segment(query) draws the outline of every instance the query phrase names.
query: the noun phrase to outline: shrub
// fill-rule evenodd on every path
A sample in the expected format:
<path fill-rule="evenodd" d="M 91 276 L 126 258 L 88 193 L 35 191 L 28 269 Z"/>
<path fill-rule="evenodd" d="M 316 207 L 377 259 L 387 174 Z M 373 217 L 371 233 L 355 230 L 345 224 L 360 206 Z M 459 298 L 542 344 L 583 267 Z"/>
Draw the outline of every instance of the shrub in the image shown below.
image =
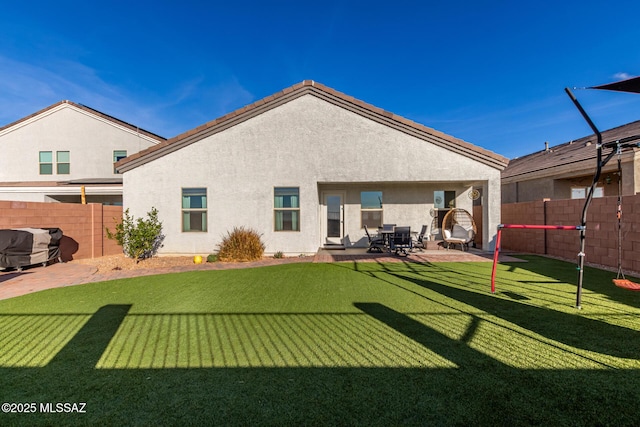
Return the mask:
<path fill-rule="evenodd" d="M 227 232 L 227 236 L 223 237 L 222 243 L 219 246 L 218 259 L 222 261 L 252 261 L 261 259 L 263 255 L 265 247 L 261 240 L 261 235 L 252 229 L 247 229 L 243 227 L 234 227 L 233 232 Z"/>
<path fill-rule="evenodd" d="M 158 219 L 158 212 L 156 208 L 147 213 L 147 219 L 140 218 L 134 219 L 130 214 L 128 209 L 124 210 L 122 221 L 116 224 L 115 233 L 112 233 L 107 227 L 105 230 L 108 238 L 116 241 L 123 249 L 124 255 L 137 261 L 154 256 L 162 245 L 165 236 L 162 233 L 162 224 Z"/>
<path fill-rule="evenodd" d="M 217 262 L 218 259 L 218 255 L 216 254 L 209 254 L 207 257 L 206 262 L 209 263 Z"/>
<path fill-rule="evenodd" d="M 277 251 L 273 256 L 273 258 L 277 259 L 281 259 L 284 258 L 284 255 L 282 251 Z"/>

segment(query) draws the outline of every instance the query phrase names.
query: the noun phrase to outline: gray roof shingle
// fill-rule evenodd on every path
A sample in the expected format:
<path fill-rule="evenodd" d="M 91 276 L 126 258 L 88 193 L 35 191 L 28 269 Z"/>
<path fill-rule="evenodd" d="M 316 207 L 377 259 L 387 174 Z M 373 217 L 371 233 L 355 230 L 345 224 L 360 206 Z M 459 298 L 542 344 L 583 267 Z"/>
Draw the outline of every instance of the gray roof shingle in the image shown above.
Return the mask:
<path fill-rule="evenodd" d="M 502 173 L 502 180 L 506 179 L 517 180 L 518 177 L 537 172 L 548 171 L 549 175 L 553 174 L 553 169 L 589 160 L 593 160 L 593 167 L 596 168 L 596 158 L 597 154 L 596 139 L 596 134 L 591 135 L 543 150 L 518 158 L 512 159 L 507 167 Z M 601 132 L 603 143 L 614 142 L 626 137 L 640 135 L 640 121 L 636 121 L 612 129 Z M 629 150 L 639 150 L 637 147 Z M 610 150 L 604 152 L 605 156 Z"/>

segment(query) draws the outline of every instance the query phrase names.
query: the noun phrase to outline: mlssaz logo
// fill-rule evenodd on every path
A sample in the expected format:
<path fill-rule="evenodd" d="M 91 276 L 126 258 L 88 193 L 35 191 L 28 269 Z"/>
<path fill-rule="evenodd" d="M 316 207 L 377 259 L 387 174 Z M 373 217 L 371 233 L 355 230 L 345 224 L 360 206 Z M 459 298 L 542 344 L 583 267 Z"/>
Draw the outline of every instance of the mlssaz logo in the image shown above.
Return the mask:
<path fill-rule="evenodd" d="M 86 413 L 86 403 L 74 403 L 64 402 L 54 403 L 48 402 L 50 403 L 40 403 L 40 412 L 45 413 Z"/>

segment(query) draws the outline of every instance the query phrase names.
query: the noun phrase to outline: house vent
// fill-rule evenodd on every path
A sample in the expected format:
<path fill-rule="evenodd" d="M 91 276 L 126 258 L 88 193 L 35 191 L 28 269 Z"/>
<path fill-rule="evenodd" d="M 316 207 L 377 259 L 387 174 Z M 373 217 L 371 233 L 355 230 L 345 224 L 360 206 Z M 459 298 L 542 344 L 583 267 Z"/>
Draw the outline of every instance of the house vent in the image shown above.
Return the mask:
<path fill-rule="evenodd" d="M 585 146 L 589 146 L 593 143 L 591 141 L 587 141 L 586 143 L 585 141 Z"/>

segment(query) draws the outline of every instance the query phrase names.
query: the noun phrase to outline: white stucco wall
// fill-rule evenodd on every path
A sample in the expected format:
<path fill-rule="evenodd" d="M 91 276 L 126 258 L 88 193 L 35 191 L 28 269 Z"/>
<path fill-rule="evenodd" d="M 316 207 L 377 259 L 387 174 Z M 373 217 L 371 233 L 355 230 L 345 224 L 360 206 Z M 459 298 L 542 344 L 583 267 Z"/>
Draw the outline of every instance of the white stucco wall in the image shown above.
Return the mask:
<path fill-rule="evenodd" d="M 359 191 L 383 188 L 386 220 L 418 227 L 427 220 L 428 204 L 433 202 L 433 190 L 454 189 L 463 196 L 470 183 L 493 182 L 485 191 L 491 202 L 499 201 L 500 171 L 475 160 L 434 145 L 329 103 L 312 95 L 305 95 L 223 131 L 124 173 L 124 206 L 136 217 L 144 216 L 152 207 L 157 207 L 166 235 L 163 253 L 208 253 L 213 251 L 223 235 L 235 226 L 252 227 L 262 233 L 268 252 L 302 253 L 315 252 L 322 243 L 320 189 L 333 188 L 347 191 L 345 233 L 354 241 L 363 235 L 359 218 Z M 273 187 L 300 187 L 301 232 L 273 232 Z M 182 187 L 207 187 L 209 232 L 181 232 L 181 191 Z M 488 214 L 499 213 L 499 205 Z M 416 202 L 406 202 L 414 196 Z"/>
<path fill-rule="evenodd" d="M 0 132 L 0 144 L 2 151 L 0 158 L 0 182 L 55 181 L 65 181 L 77 179 L 119 177 L 113 171 L 113 150 L 126 150 L 129 156 L 158 142 L 144 135 L 138 135 L 136 131 L 122 126 L 69 104 L 64 103 Z M 39 173 L 39 151 L 51 151 L 53 155 L 53 175 L 43 175 Z M 56 151 L 70 151 L 70 174 L 56 174 Z"/>

